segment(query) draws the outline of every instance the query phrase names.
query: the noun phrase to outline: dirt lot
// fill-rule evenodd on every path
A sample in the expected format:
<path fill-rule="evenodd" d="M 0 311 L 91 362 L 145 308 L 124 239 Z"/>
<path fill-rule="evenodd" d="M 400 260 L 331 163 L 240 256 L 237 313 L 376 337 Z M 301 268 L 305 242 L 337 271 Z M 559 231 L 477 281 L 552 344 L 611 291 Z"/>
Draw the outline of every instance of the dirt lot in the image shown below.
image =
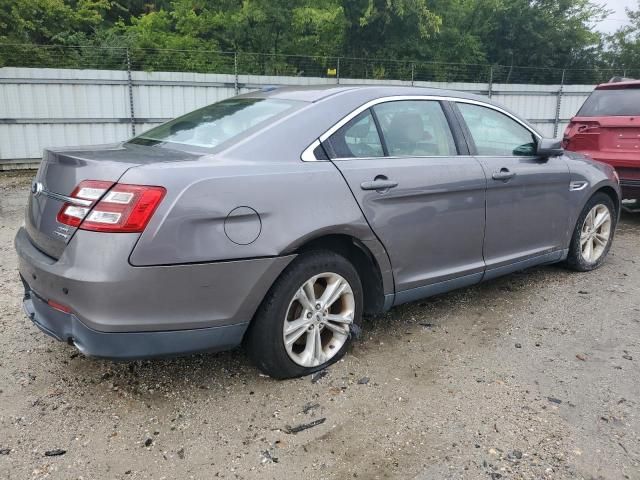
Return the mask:
<path fill-rule="evenodd" d="M 26 319 L 21 309 L 22 288 L 18 279 L 12 241 L 22 218 L 30 177 L 3 174 L 0 185 L 0 478 L 127 479 L 290 478 L 296 474 L 306 478 L 529 479 L 640 479 L 640 215 L 624 215 L 608 262 L 597 272 L 577 275 L 556 266 L 540 268 L 394 310 L 365 324 L 365 334 L 350 354 L 321 378 L 278 382 L 260 375 L 241 351 L 173 360 L 113 364 L 84 357 L 69 346 L 46 337 Z M 288 428 L 322 419 L 324 423 L 297 433 L 287 433 Z M 65 450 L 64 455 L 46 456 L 45 451 Z"/>

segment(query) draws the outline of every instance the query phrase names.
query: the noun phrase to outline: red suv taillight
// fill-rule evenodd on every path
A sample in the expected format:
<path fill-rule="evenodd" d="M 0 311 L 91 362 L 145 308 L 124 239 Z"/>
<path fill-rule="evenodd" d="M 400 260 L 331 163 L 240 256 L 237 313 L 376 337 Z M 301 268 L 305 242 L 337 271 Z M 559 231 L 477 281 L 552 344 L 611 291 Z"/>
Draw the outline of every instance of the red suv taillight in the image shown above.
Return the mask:
<path fill-rule="evenodd" d="M 163 187 L 155 186 L 116 184 L 108 182 L 88 180 L 80 183 L 72 193 L 71 197 L 92 202 L 84 206 L 65 203 L 56 217 L 59 222 L 86 230 L 104 232 L 142 232 L 167 191 Z"/>

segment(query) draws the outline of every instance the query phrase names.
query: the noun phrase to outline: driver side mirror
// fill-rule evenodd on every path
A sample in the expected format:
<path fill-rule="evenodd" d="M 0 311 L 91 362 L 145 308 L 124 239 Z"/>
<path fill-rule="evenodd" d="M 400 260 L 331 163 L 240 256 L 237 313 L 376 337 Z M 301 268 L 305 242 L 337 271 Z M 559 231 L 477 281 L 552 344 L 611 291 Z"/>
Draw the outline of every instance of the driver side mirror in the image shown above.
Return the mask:
<path fill-rule="evenodd" d="M 541 138 L 537 145 L 536 155 L 543 158 L 546 158 L 563 155 L 564 151 L 561 141 L 559 140 L 545 138 Z"/>

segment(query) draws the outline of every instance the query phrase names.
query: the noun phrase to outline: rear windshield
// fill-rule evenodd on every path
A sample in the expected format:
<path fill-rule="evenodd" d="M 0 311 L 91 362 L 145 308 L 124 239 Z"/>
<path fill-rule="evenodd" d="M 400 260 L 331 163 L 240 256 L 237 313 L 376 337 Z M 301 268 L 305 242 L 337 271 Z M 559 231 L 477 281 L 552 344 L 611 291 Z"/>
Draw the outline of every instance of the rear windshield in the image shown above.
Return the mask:
<path fill-rule="evenodd" d="M 276 99 L 245 98 L 234 98 L 213 104 L 187 114 L 154 128 L 131 140 L 130 143 L 149 145 L 164 143 L 190 146 L 204 148 L 213 148 L 253 128 L 263 126 L 266 122 L 274 120 L 303 105 L 305 102 Z"/>
<path fill-rule="evenodd" d="M 598 116 L 619 116 L 640 115 L 640 88 L 626 88 L 622 89 L 612 89 L 594 90 L 577 114 L 579 116 L 589 117 Z"/>

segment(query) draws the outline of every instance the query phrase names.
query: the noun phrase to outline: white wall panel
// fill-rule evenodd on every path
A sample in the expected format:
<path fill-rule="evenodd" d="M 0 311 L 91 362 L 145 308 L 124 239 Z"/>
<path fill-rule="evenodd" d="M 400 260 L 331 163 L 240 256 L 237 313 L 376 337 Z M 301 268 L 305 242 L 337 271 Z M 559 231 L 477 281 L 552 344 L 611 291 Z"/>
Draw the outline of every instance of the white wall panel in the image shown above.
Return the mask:
<path fill-rule="evenodd" d="M 125 124 L 106 123 L 108 124 L 26 124 L 0 125 L 0 159 L 18 159 L 41 158 L 43 147 L 56 147 L 86 145 L 117 142 L 130 137 L 130 126 Z"/>

